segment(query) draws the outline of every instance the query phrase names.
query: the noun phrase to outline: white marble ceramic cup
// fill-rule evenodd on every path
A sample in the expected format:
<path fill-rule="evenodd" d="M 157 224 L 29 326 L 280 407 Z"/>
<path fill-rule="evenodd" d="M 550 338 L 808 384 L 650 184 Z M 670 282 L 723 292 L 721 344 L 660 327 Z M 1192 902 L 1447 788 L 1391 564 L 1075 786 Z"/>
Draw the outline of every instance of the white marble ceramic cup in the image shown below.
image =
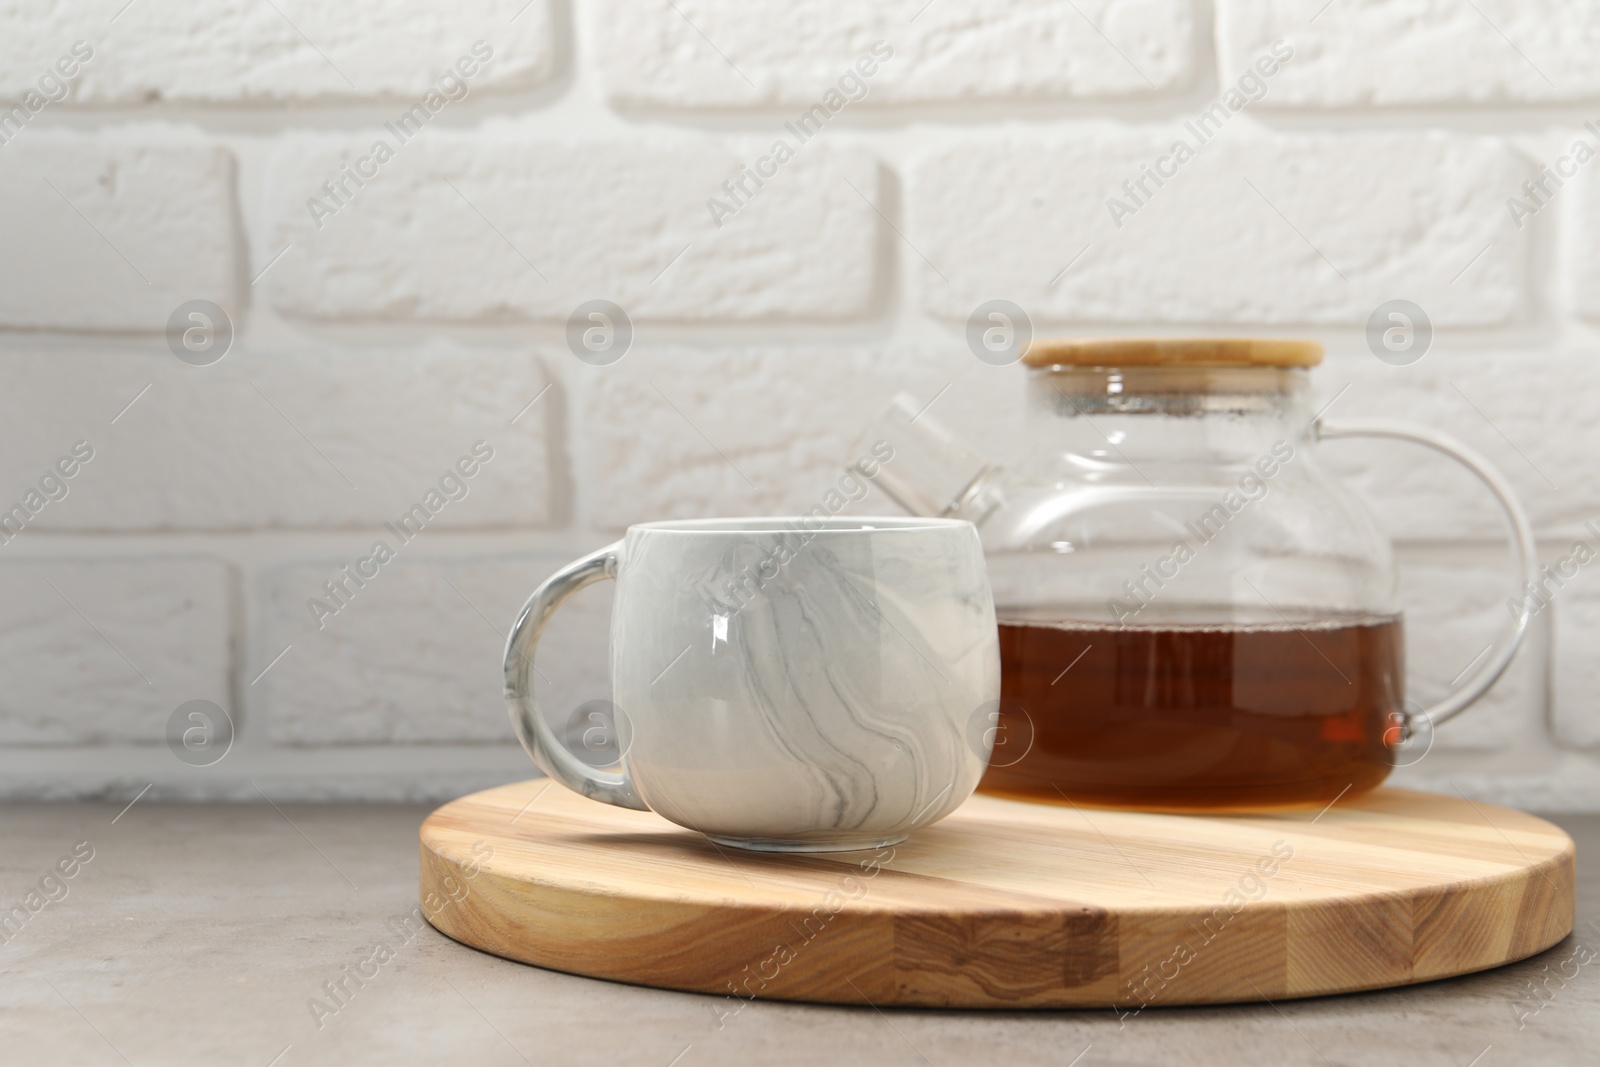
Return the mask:
<path fill-rule="evenodd" d="M 997 704 L 1000 685 L 996 620 L 977 531 L 966 521 L 911 518 L 822 519 L 805 517 L 661 522 L 630 526 L 623 540 L 573 562 L 546 580 L 529 599 L 509 636 L 505 662 L 506 694 L 513 724 L 532 759 L 555 780 L 595 800 L 654 812 L 728 845 L 774 851 L 827 851 L 871 848 L 894 842 L 951 812 L 972 793 L 987 763 L 992 733 L 971 730 L 975 715 Z M 562 745 L 541 714 L 530 678 L 535 645 L 547 620 L 563 599 L 608 576 L 617 580 L 609 654 L 621 772 L 599 770 Z"/>

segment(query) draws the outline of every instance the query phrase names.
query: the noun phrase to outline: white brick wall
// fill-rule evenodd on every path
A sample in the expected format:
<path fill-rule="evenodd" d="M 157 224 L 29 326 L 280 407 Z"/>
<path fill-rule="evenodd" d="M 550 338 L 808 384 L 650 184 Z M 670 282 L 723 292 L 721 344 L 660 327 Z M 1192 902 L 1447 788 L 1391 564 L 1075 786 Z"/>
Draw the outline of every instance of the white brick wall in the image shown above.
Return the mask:
<path fill-rule="evenodd" d="M 4 491 L 15 498 L 56 456 L 81 437 L 99 449 L 65 500 L 46 506 L 22 534 L 18 544 L 47 530 L 93 531 L 378 525 L 406 510 L 478 439 L 488 442 L 497 454 L 471 481 L 467 498 L 438 515 L 440 527 L 543 526 L 552 515 L 548 409 L 542 402 L 516 416 L 549 382 L 532 353 L 509 346 L 467 348 L 456 344 L 328 346 L 236 350 L 212 367 L 192 367 L 175 360 L 162 342 L 62 351 L 20 341 L 7 354 L 8 381 L 25 402 L 0 426 L 0 448 L 16 459 L 17 469 L 7 472 Z"/>
<path fill-rule="evenodd" d="M 1600 170 L 1591 159 L 1568 184 L 1555 189 L 1554 196 L 1542 198 L 1553 204 L 1557 196 L 1567 198 L 1572 237 L 1568 245 L 1570 276 L 1566 297 L 1575 313 L 1589 319 L 1600 319 L 1600 243 L 1595 239 L 1600 233 Z M 1576 155 L 1571 146 L 1582 139 L 1592 148 L 1596 146 L 1596 136 L 1586 129 L 1573 134 L 1557 143 L 1566 153 L 1574 156 L 1574 161 L 1564 168 L 1570 170 L 1576 165 Z M 1600 107 L 1595 107 L 1593 122 L 1600 128 Z M 1560 157 L 1553 155 L 1545 160 L 1552 165 L 1560 164 Z"/>
<path fill-rule="evenodd" d="M 743 346 L 643 349 L 612 368 L 579 368 L 572 378 L 575 432 L 586 443 L 576 468 L 588 526 L 613 530 L 647 519 L 749 514 L 792 514 L 806 511 L 840 480 L 842 461 L 868 421 L 902 389 L 930 400 L 974 362 L 969 355 L 885 349 L 881 346 Z M 895 513 L 895 505 L 879 494 L 855 510 Z"/>
<path fill-rule="evenodd" d="M 382 531 L 341 556 L 272 569 L 260 577 L 258 662 L 264 665 L 288 646 L 288 654 L 250 689 L 249 713 L 265 722 L 272 741 L 299 746 L 443 742 L 503 743 L 509 726 L 498 686 L 462 682 L 499 677 L 504 632 L 530 590 L 568 559 L 556 554 L 476 557 L 413 557 L 412 549 Z M 587 700 L 608 698 L 604 651 L 609 617 L 606 600 L 589 596 L 580 607 L 568 606 L 537 659 L 536 694 L 554 721 Z M 306 602 L 313 597 L 327 600 L 320 587 L 380 537 L 397 550 L 397 558 L 351 597 L 349 606 L 317 623 Z M 396 626 L 396 619 L 414 619 L 414 625 Z"/>
<path fill-rule="evenodd" d="M 495 57 L 467 82 L 472 88 L 505 91 L 534 87 L 550 78 L 556 65 L 547 0 L 461 0 L 445 5 L 417 5 L 384 0 L 349 0 L 336 4 L 281 0 L 267 5 L 246 0 L 194 0 L 178 5 L 97 0 L 67 5 L 18 5 L 9 12 L 0 48 L 0 93 L 12 98 L 32 89 L 77 40 L 85 42 L 92 54 L 72 79 L 71 100 L 84 104 L 146 105 L 159 102 L 268 103 L 423 96 L 477 39 L 490 44 Z"/>
<path fill-rule="evenodd" d="M 1573 746 L 1590 747 L 1600 744 L 1600 713 L 1597 709 L 1595 695 L 1600 688 L 1600 659 L 1587 639 L 1600 630 L 1600 583 L 1594 582 L 1595 574 L 1584 574 L 1585 581 L 1573 587 L 1554 609 L 1555 624 L 1553 728 L 1559 743 Z"/>
<path fill-rule="evenodd" d="M 541 576 L 642 518 L 804 510 L 826 492 L 867 415 L 902 389 L 995 457 L 1016 456 L 1023 371 L 974 360 L 962 328 L 980 300 L 1021 303 L 1041 334 L 1286 334 L 1321 338 L 1331 353 L 1315 384 L 1335 416 L 1400 416 L 1453 433 L 1496 461 L 1523 495 L 1551 566 L 1600 518 L 1595 412 L 1600 406 L 1600 160 L 1600 87 L 1591 57 L 1600 24 L 1581 4 L 1343 0 L 1333 4 L 1170 0 L 897 4 L 472 0 L 450 5 L 213 1 L 181 5 L 112 1 L 0 11 L 0 120 L 0 501 L 17 498 L 79 440 L 95 455 L 0 555 L 0 796 L 216 797 L 431 798 L 529 773 L 499 701 L 502 632 Z M 1509 675 L 1402 780 L 1501 800 L 1600 810 L 1600 562 L 1559 590 Z M 1490 638 L 1508 595 L 1500 521 L 1481 486 L 1439 458 L 1400 444 L 1328 443 L 1331 465 L 1370 501 L 1403 560 L 1412 696 L 1436 699 Z M 604 697 L 609 589 L 599 586 L 555 620 L 539 661 L 541 694 L 558 726 L 582 701 Z M 481 439 L 496 456 L 320 628 L 307 603 Z M 238 726 L 233 750 L 210 768 L 181 763 L 164 742 L 172 709 L 193 698 L 222 704 Z M 1377 304 L 1398 297 L 1420 303 L 1438 330 L 1423 361 L 1394 368 L 1368 351 L 1364 325 Z M 567 347 L 567 316 L 591 298 L 618 302 L 635 325 L 631 350 L 609 367 L 581 363 Z M 209 367 L 180 362 L 163 332 L 176 307 L 196 299 L 224 306 L 237 333 L 229 354 Z"/>
<path fill-rule="evenodd" d="M 756 18 L 741 0 L 685 0 L 679 3 L 602 0 L 589 6 L 596 61 L 607 98 L 620 106 L 720 108 L 816 104 L 832 89 L 851 101 L 871 104 L 1144 96 L 1185 86 L 1197 65 L 1193 4 L 1188 0 L 1092 0 L 1069 6 L 1041 0 L 945 0 L 927 5 L 860 4 L 844 0 L 807 0 L 768 7 Z M 864 87 L 839 81 L 854 69 Z"/>
<path fill-rule="evenodd" d="M 1450 692 L 1461 677 L 1477 667 L 1510 618 L 1504 603 L 1515 587 L 1508 561 L 1482 550 L 1444 554 L 1430 561 L 1418 560 L 1402 566 L 1402 590 L 1406 624 L 1407 698 L 1425 709 Z M 1543 655 L 1519 656 L 1494 688 L 1480 702 L 1438 729 L 1435 743 L 1440 751 L 1469 750 L 1488 752 L 1514 748 L 1522 738 L 1543 732 L 1546 681 Z M 1548 615 L 1537 616 L 1528 640 L 1533 649 L 1545 651 Z"/>
<path fill-rule="evenodd" d="M 565 319 L 576 305 L 597 296 L 621 303 L 632 316 L 674 319 L 859 318 L 875 303 L 878 167 L 867 152 L 808 144 L 731 218 L 714 219 L 705 201 L 728 198 L 721 186 L 769 146 L 762 140 L 725 141 L 685 134 L 677 138 L 551 139 L 497 123 L 486 131 L 463 134 L 426 128 L 409 142 L 382 128 L 350 138 L 286 138 L 275 150 L 266 182 L 274 250 L 289 246 L 282 267 L 268 276 L 277 308 L 286 315 L 316 318 Z M 334 214 L 315 217 L 307 204 L 347 161 L 359 165 L 380 139 L 396 152 L 365 188 L 349 185 L 352 194 Z"/>
<path fill-rule="evenodd" d="M 207 299 L 224 306 L 235 306 L 236 233 L 232 157 L 212 142 L 174 130 L 139 125 L 97 136 L 36 129 L 30 124 L 4 145 L 5 165 L 0 171 L 0 246 L 7 250 L 0 268 L 0 321 L 10 327 L 79 330 L 160 331 L 174 307 L 188 299 Z"/>
<path fill-rule="evenodd" d="M 229 701 L 236 579 L 227 565 L 203 558 L 114 558 L 108 553 L 98 558 L 83 556 L 30 561 L 9 559 L 0 564 L 0 647 L 5 647 L 6 683 L 0 695 L 0 740 L 9 746 L 160 742 L 171 710 L 190 700 Z"/>
<path fill-rule="evenodd" d="M 1439 350 L 1410 366 L 1390 366 L 1363 352 L 1329 360 L 1319 374 L 1321 404 L 1336 400 L 1327 418 L 1380 416 L 1417 423 L 1455 436 L 1491 459 L 1513 484 L 1538 533 L 1558 541 L 1579 532 L 1585 521 L 1600 519 L 1600 481 L 1593 474 L 1591 458 L 1600 447 L 1600 427 L 1589 415 L 1600 389 L 1600 360 L 1594 353 L 1554 348 L 1511 350 L 1448 349 L 1442 341 Z M 1338 441 L 1325 446 L 1330 463 L 1376 504 L 1380 520 L 1390 536 L 1408 540 L 1494 540 L 1502 538 L 1503 520 L 1487 489 L 1454 462 L 1413 444 Z"/>
<path fill-rule="evenodd" d="M 1478 0 L 1460 4 L 1413 0 L 1333 4 L 1323 10 L 1290 0 L 1217 0 L 1219 62 L 1224 71 L 1240 69 L 1275 39 L 1288 39 L 1300 54 L 1270 102 L 1274 106 L 1342 107 L 1550 102 L 1591 102 L 1600 97 L 1600 73 L 1587 58 L 1600 43 L 1600 12 L 1589 5 L 1552 0 Z"/>
<path fill-rule="evenodd" d="M 1501 140 L 1434 133 L 1266 134 L 1234 115 L 1204 144 L 1182 124 L 1148 131 L 1083 134 L 1070 140 L 1051 137 L 959 139 L 914 164 L 908 179 L 908 239 L 926 260 L 912 263 L 922 310 L 941 319 L 964 320 L 978 303 L 1003 293 L 1038 318 L 1075 323 L 1363 324 L 1374 306 L 1403 293 L 1426 308 L 1439 325 L 1502 323 L 1515 314 L 1523 297 L 1522 247 L 1502 205 L 1531 171 Z M 1147 179 L 1148 198 L 1121 189 L 1171 153 L 1180 137 L 1198 152 L 1159 188 Z M 1460 279 L 1455 277 L 1492 240 L 1500 245 Z M 1107 200 L 1114 195 L 1133 212 L 1114 217 Z"/>

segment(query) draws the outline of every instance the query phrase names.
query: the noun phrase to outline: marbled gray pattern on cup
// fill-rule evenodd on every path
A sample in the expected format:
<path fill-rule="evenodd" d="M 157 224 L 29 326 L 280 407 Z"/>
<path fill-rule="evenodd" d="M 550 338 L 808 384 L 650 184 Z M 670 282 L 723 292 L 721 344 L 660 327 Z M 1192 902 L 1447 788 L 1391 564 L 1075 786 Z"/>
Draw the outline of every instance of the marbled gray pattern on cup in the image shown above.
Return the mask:
<path fill-rule="evenodd" d="M 987 753 L 974 750 L 967 735 L 972 709 L 999 699 L 998 643 L 994 611 L 977 534 L 971 524 L 953 520 L 803 518 L 654 523 L 635 526 L 605 557 L 618 580 L 611 638 L 612 699 L 627 713 L 620 718 L 623 778 L 592 789 L 582 780 L 566 783 L 600 799 L 640 804 L 717 840 L 746 847 L 789 850 L 865 848 L 894 841 L 950 812 L 969 796 L 985 768 Z"/>

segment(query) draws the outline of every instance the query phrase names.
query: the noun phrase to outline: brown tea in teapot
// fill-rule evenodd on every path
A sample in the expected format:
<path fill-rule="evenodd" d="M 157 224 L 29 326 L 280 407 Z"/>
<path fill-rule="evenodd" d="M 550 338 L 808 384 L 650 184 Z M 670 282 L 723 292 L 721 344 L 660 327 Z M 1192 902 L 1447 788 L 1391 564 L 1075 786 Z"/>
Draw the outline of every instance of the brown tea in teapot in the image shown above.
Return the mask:
<path fill-rule="evenodd" d="M 1235 625 L 1166 623 L 1138 627 L 1098 626 L 1014 617 L 1001 619 L 1002 703 L 994 757 L 979 789 L 1031 799 L 1156 810 L 1224 810 L 1298 803 L 1327 804 L 1347 790 L 1357 793 L 1378 785 L 1391 771 L 1404 675 L 1400 617 L 1325 617 L 1298 623 L 1276 621 Z"/>

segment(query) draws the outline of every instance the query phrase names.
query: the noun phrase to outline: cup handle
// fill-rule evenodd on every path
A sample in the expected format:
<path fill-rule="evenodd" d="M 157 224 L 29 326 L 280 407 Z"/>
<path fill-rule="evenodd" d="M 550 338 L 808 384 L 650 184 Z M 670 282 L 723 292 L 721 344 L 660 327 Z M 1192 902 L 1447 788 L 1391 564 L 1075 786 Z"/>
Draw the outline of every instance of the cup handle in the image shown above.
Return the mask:
<path fill-rule="evenodd" d="M 1421 426 L 1384 420 L 1318 420 L 1314 427 L 1319 439 L 1370 437 L 1412 442 L 1432 449 L 1459 461 L 1490 489 L 1505 513 L 1510 530 L 1510 543 L 1517 578 L 1524 583 L 1536 583 L 1538 575 L 1534 536 L 1528 518 L 1505 477 L 1476 451 L 1451 436 Z M 1492 654 L 1462 687 L 1418 714 L 1433 726 L 1452 718 L 1480 698 L 1504 673 L 1525 636 L 1533 613 L 1525 584 L 1519 591 L 1520 609 L 1492 647 Z"/>
<path fill-rule="evenodd" d="M 547 579 L 535 590 L 524 606 L 508 638 L 504 662 L 505 694 L 511 721 L 524 748 L 536 764 L 561 785 L 592 799 L 636 810 L 649 810 L 639 798 L 628 775 L 597 770 L 580 760 L 561 744 L 540 713 L 531 678 L 535 649 L 547 620 L 565 600 L 587 585 L 616 576 L 623 542 L 619 541 L 568 564 Z"/>

